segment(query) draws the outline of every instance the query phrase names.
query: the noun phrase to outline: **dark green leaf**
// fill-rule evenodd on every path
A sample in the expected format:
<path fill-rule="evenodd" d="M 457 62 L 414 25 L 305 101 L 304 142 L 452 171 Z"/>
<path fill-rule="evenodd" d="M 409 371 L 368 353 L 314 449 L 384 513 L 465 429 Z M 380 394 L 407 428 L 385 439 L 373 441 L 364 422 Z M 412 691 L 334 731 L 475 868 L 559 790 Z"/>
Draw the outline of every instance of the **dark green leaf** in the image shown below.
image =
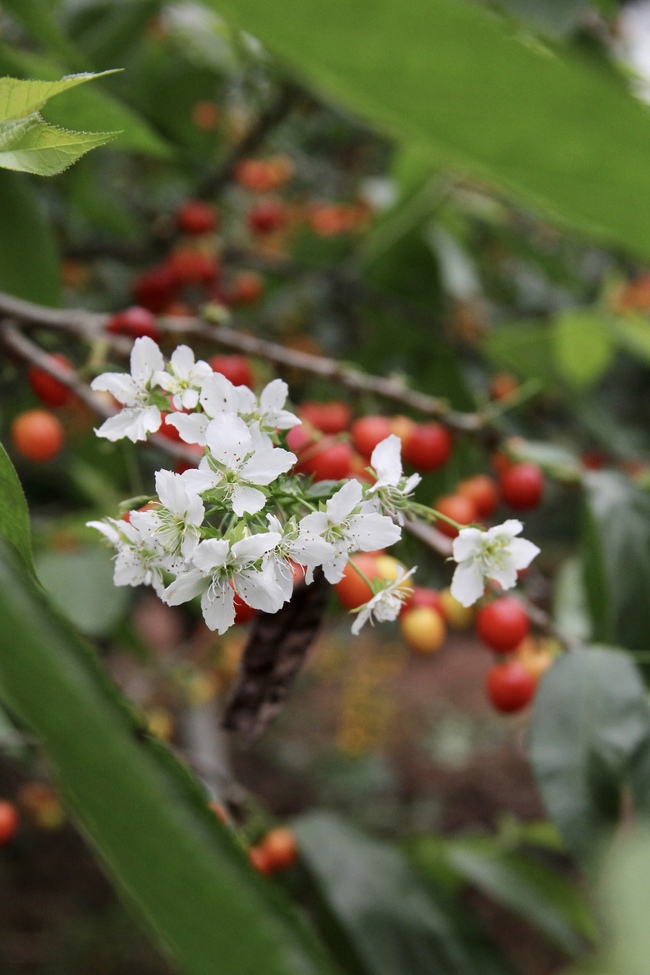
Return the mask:
<path fill-rule="evenodd" d="M 529 756 L 548 814 L 563 836 L 570 851 L 587 864 L 595 860 L 618 822 L 623 791 L 629 780 L 629 767 L 635 757 L 647 751 L 650 740 L 650 707 L 642 680 L 633 662 L 624 652 L 599 646 L 569 651 L 543 676 L 536 698 L 529 747 Z"/>
<path fill-rule="evenodd" d="M 175 959 L 183 975 L 214 975 L 215 970 L 234 975 L 332 975 L 332 969 L 318 944 L 282 896 L 252 870 L 238 841 L 217 821 L 200 789 L 163 747 L 139 733 L 130 712 L 91 651 L 47 604 L 8 546 L 3 545 L 0 564 L 0 695 L 7 706 L 45 743 L 65 797 L 124 895 Z"/>
<path fill-rule="evenodd" d="M 558 376 L 553 364 L 552 346 L 549 330 L 541 326 L 523 323 L 501 326 L 495 329 L 486 339 L 483 344 L 483 349 L 486 356 L 497 368 L 514 371 L 521 379 L 535 379 L 546 387 L 556 387 L 558 383 Z"/>
<path fill-rule="evenodd" d="M 2 170 L 0 176 L 0 288 L 22 298 L 50 305 L 60 305 L 59 257 L 53 230 L 43 213 L 31 185 L 24 176 Z"/>
<path fill-rule="evenodd" d="M 594 627 L 593 639 L 612 642 L 632 650 L 650 650 L 650 528 L 650 495 L 625 477 L 611 471 L 590 473 L 585 479 L 586 497 L 583 542 L 583 560 L 588 601 Z"/>
<path fill-rule="evenodd" d="M 646 163 L 650 150 L 650 120 L 647 109 L 628 93 L 615 75 L 576 52 L 547 49 L 480 5 L 459 0 L 363 0 L 343 5 L 337 0 L 288 0 L 280 5 L 258 0 L 231 0 L 243 28 L 257 35 L 310 81 L 389 132 L 430 147 L 437 161 L 442 155 L 447 164 L 493 180 L 569 224 L 623 245 L 645 257 L 650 256 L 650 226 L 640 202 L 650 195 L 650 174 Z M 210 5 L 221 10 L 220 0 L 210 0 Z"/>
<path fill-rule="evenodd" d="M 66 65 L 79 69 L 83 66 L 81 56 L 59 26 L 48 4 L 40 0 L 4 0 L 4 6 L 9 13 L 22 24 L 31 36 L 41 42 L 49 52 L 63 59 Z"/>
<path fill-rule="evenodd" d="M 129 602 L 130 591 L 128 587 L 116 587 L 113 583 L 112 563 L 103 549 L 94 545 L 76 550 L 58 552 L 54 551 L 44 553 L 36 559 L 36 568 L 38 577 L 56 605 L 71 622 L 87 636 L 100 636 L 109 634 L 125 612 Z"/>
<path fill-rule="evenodd" d="M 508 968 L 484 953 L 479 965 L 470 938 L 461 935 L 455 918 L 437 902 L 432 893 L 399 851 L 385 843 L 371 839 L 334 814 L 312 814 L 297 820 L 295 826 L 302 856 L 318 885 L 322 896 L 337 924 L 340 938 L 348 942 L 350 952 L 357 961 L 357 969 L 369 975 L 465 975 L 475 971 L 485 975 L 506 975 Z"/>
<path fill-rule="evenodd" d="M 32 574 L 33 570 L 29 515 L 26 500 L 17 474 L 2 444 L 0 444 L 0 535 L 14 546 L 21 555 Z"/>

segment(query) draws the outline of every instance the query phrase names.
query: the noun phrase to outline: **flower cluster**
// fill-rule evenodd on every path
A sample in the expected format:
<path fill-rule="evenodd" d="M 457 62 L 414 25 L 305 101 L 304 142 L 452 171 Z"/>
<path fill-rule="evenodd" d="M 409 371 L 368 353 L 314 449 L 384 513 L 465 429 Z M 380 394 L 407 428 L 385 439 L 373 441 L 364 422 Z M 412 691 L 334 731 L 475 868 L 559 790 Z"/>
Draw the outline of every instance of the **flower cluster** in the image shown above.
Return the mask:
<path fill-rule="evenodd" d="M 221 634 L 235 622 L 235 596 L 254 609 L 274 613 L 291 598 L 295 564 L 303 568 L 307 585 L 319 567 L 330 584 L 341 580 L 351 554 L 386 548 L 401 539 L 401 527 L 416 508 L 411 496 L 421 477 L 403 475 L 400 439 L 393 434 L 378 444 L 371 456 L 372 484 L 353 480 L 313 485 L 301 475 L 291 473 L 297 458 L 286 446 L 285 432 L 302 421 L 285 407 L 289 389 L 281 379 L 270 382 L 257 397 L 247 386 L 236 386 L 199 359 L 188 346 L 179 346 L 166 363 L 156 342 L 144 336 L 133 344 L 130 373 L 104 373 L 93 380 L 92 389 L 111 393 L 123 408 L 95 432 L 113 442 L 126 437 L 135 443 L 158 431 L 164 423 L 174 426 L 182 440 L 203 450 L 198 466 L 179 474 L 160 469 L 155 476 L 156 495 L 150 502 L 120 519 L 108 518 L 87 523 L 102 533 L 115 550 L 115 585 L 151 585 L 164 602 L 175 606 L 199 596 L 206 625 Z M 506 589 L 516 581 L 516 571 L 529 563 L 538 550 L 530 543 L 513 537 L 522 530 L 518 522 L 510 522 L 486 532 L 474 528 L 462 530 L 453 548 L 458 565 L 452 590 L 461 602 L 474 601 L 482 594 L 485 577 L 496 578 Z M 358 610 L 352 629 L 356 634 L 367 620 L 395 620 L 410 589 L 411 569 L 392 581 L 373 581 L 371 599 Z"/>

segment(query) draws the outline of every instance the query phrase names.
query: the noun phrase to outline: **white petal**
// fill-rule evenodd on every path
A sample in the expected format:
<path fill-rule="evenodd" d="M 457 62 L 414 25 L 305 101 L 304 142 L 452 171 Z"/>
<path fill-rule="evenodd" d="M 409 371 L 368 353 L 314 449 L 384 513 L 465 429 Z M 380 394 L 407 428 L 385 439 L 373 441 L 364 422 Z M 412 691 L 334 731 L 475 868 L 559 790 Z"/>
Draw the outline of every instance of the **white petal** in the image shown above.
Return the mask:
<path fill-rule="evenodd" d="M 201 494 L 218 485 L 222 479 L 222 475 L 208 470 L 198 469 L 189 469 L 181 475 L 189 490 L 197 494 Z"/>
<path fill-rule="evenodd" d="M 371 465 L 377 474 L 377 478 L 386 484 L 396 486 L 402 475 L 401 450 L 401 440 L 396 434 L 392 434 L 376 445 L 371 456 Z"/>
<path fill-rule="evenodd" d="M 523 525 L 518 519 L 509 519 L 501 525 L 494 526 L 486 531 L 486 536 L 491 540 L 497 538 L 507 537 L 509 540 L 523 531 Z"/>
<path fill-rule="evenodd" d="M 296 455 L 289 451 L 279 448 L 268 447 L 255 452 L 251 458 L 245 462 L 241 470 L 242 479 L 254 484 L 268 485 L 282 473 L 286 473 L 297 461 Z"/>
<path fill-rule="evenodd" d="M 349 520 L 349 528 L 347 534 L 353 538 L 357 546 L 363 551 L 371 551 L 388 547 L 396 543 L 401 537 L 401 528 L 393 522 L 390 517 L 376 514 L 362 514 L 352 516 Z"/>
<path fill-rule="evenodd" d="M 345 519 L 361 501 L 362 497 L 362 486 L 357 480 L 350 480 L 338 491 L 334 495 L 326 504 L 327 515 L 332 523 L 339 523 Z"/>
<path fill-rule="evenodd" d="M 223 413 L 215 419 L 211 420 L 206 429 L 205 435 L 207 445 L 215 459 L 229 469 L 238 470 L 250 449 L 252 438 L 244 421 L 234 413 Z"/>
<path fill-rule="evenodd" d="M 197 569 L 192 569 L 187 572 L 180 575 L 164 590 L 161 598 L 169 605 L 178 605 L 190 600 L 205 590 L 208 582 L 203 574 Z"/>
<path fill-rule="evenodd" d="M 236 485 L 233 489 L 230 502 L 233 512 L 241 518 L 245 513 L 254 514 L 262 510 L 266 502 L 266 497 L 264 493 L 256 488 L 245 485 Z"/>
<path fill-rule="evenodd" d="M 454 573 L 451 585 L 451 595 L 460 603 L 466 607 L 473 605 L 482 595 L 484 591 L 484 578 L 480 568 L 475 561 L 469 560 L 459 564 Z"/>
<path fill-rule="evenodd" d="M 464 528 L 459 531 L 458 536 L 454 539 L 452 549 L 453 557 L 456 562 L 461 562 L 476 556 L 481 552 L 486 534 L 479 529 L 473 528 Z"/>
<path fill-rule="evenodd" d="M 92 390 L 109 392 L 112 395 L 121 403 L 130 405 L 134 404 L 140 391 L 138 386 L 130 375 L 118 373 L 110 373 L 106 372 L 96 377 L 90 384 Z"/>
<path fill-rule="evenodd" d="M 130 356 L 131 372 L 134 379 L 141 385 L 149 381 L 155 372 L 164 370 L 165 366 L 164 359 L 158 345 L 147 335 L 136 339 Z"/>
<path fill-rule="evenodd" d="M 274 613 L 278 611 L 286 600 L 282 589 L 273 576 L 272 572 L 268 569 L 264 572 L 248 570 L 237 574 L 234 579 L 237 592 L 246 603 L 254 609 L 269 613 Z"/>
<path fill-rule="evenodd" d="M 511 558 L 506 558 L 501 566 L 490 567 L 486 573 L 489 578 L 499 583 L 504 590 L 512 588 L 517 584 L 517 571 L 514 562 Z"/>
<path fill-rule="evenodd" d="M 188 378 L 193 368 L 195 363 L 193 350 L 189 346 L 183 345 L 179 345 L 174 351 L 171 356 L 171 364 L 175 373 L 181 378 L 186 379 Z"/>
<path fill-rule="evenodd" d="M 201 600 L 203 615 L 208 628 L 222 634 L 234 624 L 235 615 L 234 602 L 234 592 L 228 583 L 224 581 L 220 586 L 210 586 L 204 593 Z"/>
<path fill-rule="evenodd" d="M 240 564 L 248 564 L 257 560 L 277 546 L 283 537 L 278 532 L 262 532 L 250 536 L 235 543 L 232 547 L 232 551 L 233 559 Z"/>
<path fill-rule="evenodd" d="M 210 573 L 215 569 L 223 566 L 227 562 L 230 550 L 229 542 L 224 539 L 209 539 L 200 543 L 193 555 L 192 563 L 205 573 Z"/>
<path fill-rule="evenodd" d="M 179 412 L 166 415 L 165 422 L 177 429 L 182 440 L 187 443 L 205 446 L 206 442 L 205 436 L 205 432 L 209 422 L 209 417 L 205 414 L 194 413 L 189 415 L 184 413 Z"/>
<path fill-rule="evenodd" d="M 107 439 L 113 442 L 127 437 L 134 442 L 146 439 L 149 432 L 156 432 L 161 424 L 161 413 L 157 407 L 153 406 L 144 409 L 127 407 L 117 414 L 109 418 L 95 431 L 96 435 Z"/>
<path fill-rule="evenodd" d="M 525 539 L 519 539 L 515 538 L 509 545 L 509 550 L 514 562 L 516 570 L 527 568 L 535 557 L 539 554 L 540 550 L 535 544 Z"/>
<path fill-rule="evenodd" d="M 289 391 L 286 382 L 280 379 L 275 379 L 265 386 L 260 396 L 260 405 L 264 413 L 279 410 L 284 406 Z"/>
<path fill-rule="evenodd" d="M 219 373 L 212 373 L 202 382 L 200 397 L 200 402 L 210 418 L 215 417 L 222 413 L 237 413 L 239 409 L 239 398 L 236 387 L 224 376 Z"/>
<path fill-rule="evenodd" d="M 358 634 L 363 626 L 369 619 L 372 611 L 371 601 L 366 604 L 359 610 L 353 623 L 351 629 L 352 635 L 358 635 Z"/>

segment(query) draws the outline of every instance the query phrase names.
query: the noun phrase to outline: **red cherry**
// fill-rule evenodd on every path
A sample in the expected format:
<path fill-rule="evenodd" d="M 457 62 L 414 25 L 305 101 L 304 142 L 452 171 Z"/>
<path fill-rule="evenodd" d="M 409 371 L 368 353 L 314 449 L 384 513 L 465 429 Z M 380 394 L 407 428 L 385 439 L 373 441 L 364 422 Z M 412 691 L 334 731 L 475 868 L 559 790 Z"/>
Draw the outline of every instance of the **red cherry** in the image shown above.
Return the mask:
<path fill-rule="evenodd" d="M 139 275 L 134 282 L 133 291 L 137 303 L 155 314 L 161 313 L 176 297 L 177 284 L 172 275 L 170 268 L 165 265 L 159 265 Z"/>
<path fill-rule="evenodd" d="M 218 225 L 218 215 L 211 206 L 200 200 L 190 200 L 183 203 L 176 213 L 176 220 L 179 231 L 188 235 L 201 235 L 214 231 Z"/>
<path fill-rule="evenodd" d="M 497 508 L 499 501 L 499 492 L 496 484 L 488 475 L 479 474 L 462 481 L 457 485 L 457 493 L 470 499 L 474 503 L 478 517 L 489 518 Z"/>
<path fill-rule="evenodd" d="M 235 386 L 243 385 L 251 388 L 254 384 L 254 377 L 252 369 L 249 362 L 244 356 L 236 355 L 216 355 L 207 360 L 213 371 L 223 375 Z"/>
<path fill-rule="evenodd" d="M 236 625 L 242 625 L 250 622 L 256 617 L 257 613 L 254 609 L 244 602 L 238 594 L 235 594 L 234 599 L 235 617 L 234 621 Z"/>
<path fill-rule="evenodd" d="M 424 424 L 417 424 L 404 443 L 402 453 L 403 458 L 420 471 L 427 472 L 435 470 L 447 463 L 452 451 L 453 441 L 447 429 L 439 423 L 431 422 Z"/>
<path fill-rule="evenodd" d="M 32 389 L 43 404 L 56 408 L 64 405 L 70 400 L 71 392 L 69 388 L 44 370 L 33 364 L 27 368 L 27 379 Z M 66 372 L 73 373 L 74 369 L 69 359 L 63 354 L 55 353 L 48 356 L 48 360 Z"/>
<path fill-rule="evenodd" d="M 304 401 L 299 408 L 300 414 L 306 419 L 318 430 L 327 434 L 338 434 L 348 429 L 352 416 L 352 411 L 349 405 L 340 401 L 317 402 L 313 401 Z"/>
<path fill-rule="evenodd" d="M 350 429 L 355 448 L 365 457 L 370 458 L 375 446 L 391 434 L 391 421 L 388 417 L 377 415 L 370 415 L 355 420 Z"/>
<path fill-rule="evenodd" d="M 267 853 L 262 845 L 255 845 L 248 848 L 248 857 L 251 864 L 258 872 L 268 876 L 272 871 L 270 859 Z"/>
<path fill-rule="evenodd" d="M 0 800 L 0 845 L 4 845 L 11 841 L 18 830 L 20 819 L 19 814 L 14 804 L 8 800 Z"/>
<path fill-rule="evenodd" d="M 491 667 L 486 676 L 486 690 L 489 700 L 496 709 L 505 713 L 511 713 L 521 710 L 530 702 L 534 695 L 536 687 L 535 679 L 529 670 L 517 660 L 509 660 Z"/>
<path fill-rule="evenodd" d="M 154 315 L 149 309 L 139 306 L 132 306 L 111 316 L 107 325 L 107 331 L 112 334 L 126 335 L 134 339 L 140 337 L 148 337 L 157 343 L 160 339 L 160 332 Z"/>
<path fill-rule="evenodd" d="M 301 462 L 301 468 L 305 473 L 314 475 L 314 481 L 333 480 L 340 480 L 351 476 L 353 464 L 354 452 L 351 446 L 347 443 L 332 441 L 324 438 L 313 453 Z"/>
<path fill-rule="evenodd" d="M 370 600 L 373 592 L 365 581 L 352 565 L 348 562 L 345 567 L 343 577 L 334 587 L 337 596 L 344 607 L 349 610 L 355 609 Z M 356 553 L 353 558 L 354 562 L 367 578 L 371 581 L 380 576 L 380 572 L 377 561 L 377 556 L 371 553 Z"/>
<path fill-rule="evenodd" d="M 286 827 L 276 827 L 268 832 L 261 842 L 262 851 L 266 854 L 268 869 L 272 872 L 288 869 L 296 863 L 298 856 L 298 845 L 294 832 Z"/>
<path fill-rule="evenodd" d="M 544 490 L 544 477 L 539 467 L 531 463 L 518 463 L 511 466 L 500 474 L 499 485 L 504 502 L 517 510 L 528 510 L 538 505 L 542 498 Z"/>
<path fill-rule="evenodd" d="M 64 442 L 64 434 L 62 425 L 56 416 L 48 411 L 41 409 L 31 409 L 16 416 L 11 424 L 10 433 L 13 446 L 19 454 L 29 460 L 37 462 L 49 461 L 60 452 Z"/>
<path fill-rule="evenodd" d="M 263 160 L 249 159 L 242 159 L 236 165 L 233 174 L 234 181 L 239 185 L 248 190 L 254 192 L 267 192 L 272 188 L 273 182 L 272 175 L 267 163 Z"/>
<path fill-rule="evenodd" d="M 511 597 L 501 597 L 481 607 L 476 614 L 476 628 L 479 636 L 492 650 L 498 653 L 506 653 L 514 651 L 528 634 L 530 629 L 530 624 L 528 616 L 522 605 L 515 599 Z"/>
<path fill-rule="evenodd" d="M 283 227 L 287 220 L 287 211 L 284 202 L 278 198 L 267 198 L 252 205 L 247 215 L 248 225 L 253 234 L 265 234 L 273 232 Z"/>
<path fill-rule="evenodd" d="M 432 505 L 436 510 L 462 525 L 468 525 L 475 521 L 477 517 L 475 505 L 470 499 L 459 494 L 454 494 L 441 497 Z M 451 538 L 456 538 L 459 530 L 441 519 L 437 519 L 434 526 L 441 532 Z"/>
<path fill-rule="evenodd" d="M 415 586 L 410 594 L 403 603 L 401 611 L 402 613 L 408 610 L 419 608 L 430 608 L 434 609 L 444 617 L 445 616 L 442 602 L 438 591 L 433 589 L 417 586 Z"/>
<path fill-rule="evenodd" d="M 213 255 L 186 247 L 176 249 L 169 254 L 167 261 L 170 276 L 177 286 L 196 284 L 209 285 L 215 283 L 220 271 L 219 260 Z"/>
<path fill-rule="evenodd" d="M 286 438 L 288 449 L 295 453 L 299 454 L 307 448 L 315 443 L 314 432 L 310 424 L 302 423 L 293 427 L 287 431 Z"/>
<path fill-rule="evenodd" d="M 258 273 L 252 272 L 242 272 L 237 275 L 226 290 L 225 297 L 226 302 L 230 305 L 242 305 L 251 304 L 259 300 L 263 292 L 264 286 L 264 280 Z"/>

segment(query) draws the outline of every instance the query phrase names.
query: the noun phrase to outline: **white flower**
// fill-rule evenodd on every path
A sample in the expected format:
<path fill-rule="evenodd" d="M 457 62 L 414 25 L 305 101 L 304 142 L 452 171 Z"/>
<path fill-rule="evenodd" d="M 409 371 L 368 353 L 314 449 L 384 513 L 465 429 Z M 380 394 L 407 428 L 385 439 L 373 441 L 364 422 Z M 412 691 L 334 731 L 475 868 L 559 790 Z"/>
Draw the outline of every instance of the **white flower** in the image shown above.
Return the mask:
<path fill-rule="evenodd" d="M 161 503 L 143 512 L 134 512 L 131 517 L 131 522 L 140 532 L 148 532 L 155 536 L 165 552 L 169 555 L 188 559 L 200 541 L 201 536 L 200 527 L 205 515 L 204 505 L 196 491 L 191 489 L 190 482 L 186 475 L 195 473 L 190 470 L 184 474 L 176 474 L 166 470 L 160 470 L 155 474 L 156 490 Z"/>
<path fill-rule="evenodd" d="M 126 521 L 107 518 L 100 521 L 91 521 L 86 524 L 102 533 L 116 549 L 113 581 L 115 586 L 126 586 L 151 585 L 160 597 L 164 588 L 163 571 L 172 569 L 172 562 L 158 542 L 148 531 L 142 532 L 135 526 Z M 132 512 L 130 518 L 135 518 L 136 512 Z"/>
<path fill-rule="evenodd" d="M 461 529 L 453 544 L 453 558 L 458 564 L 452 580 L 451 593 L 456 600 L 468 608 L 482 596 L 486 580 L 491 579 L 499 583 L 504 590 L 512 588 L 517 583 L 517 571 L 526 568 L 541 550 L 532 542 L 514 537 L 523 531 L 523 525 L 515 518 L 485 531 L 475 528 Z"/>
<path fill-rule="evenodd" d="M 291 561 L 306 568 L 305 580 L 309 585 L 313 580 L 313 572 L 315 568 L 332 559 L 335 553 L 332 545 L 320 536 L 311 537 L 307 539 L 300 534 L 300 528 L 293 518 L 283 527 L 276 515 L 268 514 L 267 519 L 270 529 L 281 535 L 281 540 L 275 549 L 265 555 L 263 562 L 270 565 L 277 581 L 285 594 L 286 600 L 290 598 L 293 588 L 293 574 Z"/>
<path fill-rule="evenodd" d="M 362 487 L 358 481 L 350 480 L 326 502 L 326 512 L 314 512 L 307 515 L 300 522 L 299 542 L 310 546 L 319 536 L 332 545 L 333 555 L 322 563 L 324 574 L 328 581 L 333 584 L 339 581 L 343 576 L 349 553 L 357 550 L 371 551 L 393 545 L 401 536 L 401 530 L 389 517 L 362 510 Z"/>
<path fill-rule="evenodd" d="M 181 414 L 183 413 L 170 414 L 165 421 L 175 427 L 184 442 L 206 446 L 205 433 L 211 420 L 225 414 L 239 414 L 241 406 L 247 404 L 246 393 L 255 398 L 251 391 L 244 387 L 235 387 L 223 374 L 211 372 L 202 382 L 198 400 L 204 411 L 203 413 Z"/>
<path fill-rule="evenodd" d="M 303 422 L 296 416 L 283 408 L 288 396 L 288 386 L 282 379 L 274 379 L 261 392 L 258 405 L 249 404 L 253 407 L 246 410 L 246 404 L 242 401 L 241 413 L 245 415 L 247 422 L 258 422 L 262 431 L 273 432 L 278 429 L 287 430 Z"/>
<path fill-rule="evenodd" d="M 201 542 L 192 556 L 192 567 L 178 576 L 165 590 L 161 598 L 170 605 L 177 605 L 185 602 L 200 594 L 203 615 L 208 627 L 222 635 L 234 622 L 235 615 L 234 600 L 235 593 L 252 608 L 275 614 L 287 599 L 270 570 L 256 567 L 264 555 L 275 547 L 282 538 L 277 532 L 256 533 L 230 546 L 228 539 L 211 539 Z"/>
<path fill-rule="evenodd" d="M 415 567 L 407 572 L 399 566 L 397 579 L 390 581 L 385 581 L 384 585 L 368 602 L 361 606 L 357 612 L 357 616 L 352 626 L 352 633 L 356 636 L 369 619 L 372 625 L 374 619 L 382 622 L 395 620 L 399 614 L 403 603 L 411 593 L 411 587 L 404 585 L 405 581 L 416 571 Z"/>
<path fill-rule="evenodd" d="M 210 422 L 204 434 L 208 451 L 201 463 L 201 472 L 212 471 L 213 486 L 223 489 L 235 513 L 241 517 L 244 513 L 254 514 L 263 509 L 267 496 L 254 485 L 268 485 L 282 473 L 286 472 L 297 462 L 294 453 L 270 445 L 267 438 L 254 435 L 241 418 L 231 413 L 225 413 Z"/>
<path fill-rule="evenodd" d="M 213 371 L 207 362 L 201 360 L 195 361 L 193 350 L 184 344 L 176 348 L 167 367 L 167 371 L 161 371 L 156 373 L 155 379 L 159 386 L 172 393 L 172 403 L 177 410 L 187 409 L 192 410 L 197 406 L 202 383 L 209 376 L 213 375 Z"/>
<path fill-rule="evenodd" d="M 121 412 L 109 418 L 95 431 L 97 435 L 114 441 L 127 437 L 134 442 L 146 439 L 148 433 L 156 432 L 161 426 L 161 411 L 152 401 L 152 391 L 155 384 L 155 375 L 164 369 L 164 359 L 157 344 L 150 337 L 139 337 L 134 343 L 130 358 L 131 374 L 104 373 L 94 379 L 91 384 L 91 389 L 110 392 L 124 407 Z"/>
<path fill-rule="evenodd" d="M 401 440 L 396 434 L 392 434 L 376 445 L 371 456 L 371 464 L 377 479 L 374 485 L 367 489 L 367 495 L 375 495 L 380 509 L 395 516 L 401 525 L 404 519 L 403 510 L 410 495 L 421 480 L 420 475 L 416 473 L 407 478 L 403 476 L 401 457 Z"/>

